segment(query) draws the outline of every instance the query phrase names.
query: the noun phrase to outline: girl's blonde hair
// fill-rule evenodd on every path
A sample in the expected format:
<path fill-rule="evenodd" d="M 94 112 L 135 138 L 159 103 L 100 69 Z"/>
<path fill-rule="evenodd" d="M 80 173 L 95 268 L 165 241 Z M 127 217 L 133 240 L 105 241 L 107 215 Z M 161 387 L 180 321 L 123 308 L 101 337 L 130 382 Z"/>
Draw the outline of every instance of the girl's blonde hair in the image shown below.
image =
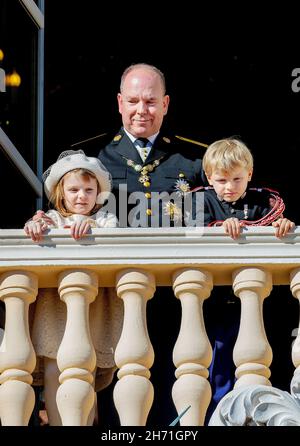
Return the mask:
<path fill-rule="evenodd" d="M 214 171 L 219 170 L 225 172 L 229 172 L 238 167 L 242 167 L 250 171 L 253 169 L 253 158 L 251 152 L 243 142 L 237 139 L 231 138 L 227 138 L 216 141 L 209 146 L 206 151 L 203 160 L 203 168 L 207 176 L 211 176 Z"/>
<path fill-rule="evenodd" d="M 64 193 L 63 189 L 64 179 L 71 173 L 75 173 L 79 175 L 86 181 L 91 178 L 95 179 L 97 183 L 97 196 L 101 192 L 99 183 L 95 175 L 90 171 L 82 168 L 78 168 L 68 172 L 61 178 L 53 189 L 51 196 L 49 198 L 49 202 L 52 202 L 56 210 L 64 217 L 70 217 L 73 213 L 68 211 L 65 204 L 64 197 Z M 94 214 L 100 209 L 101 205 L 99 204 L 95 204 L 94 208 L 90 211 L 90 215 Z"/>

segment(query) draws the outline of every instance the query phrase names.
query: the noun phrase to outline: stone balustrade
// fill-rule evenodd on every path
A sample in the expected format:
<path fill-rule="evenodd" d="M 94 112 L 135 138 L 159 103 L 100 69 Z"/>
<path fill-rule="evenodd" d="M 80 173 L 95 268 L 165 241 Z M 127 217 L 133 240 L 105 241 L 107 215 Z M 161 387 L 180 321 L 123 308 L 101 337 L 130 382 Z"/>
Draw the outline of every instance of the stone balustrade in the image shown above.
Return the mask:
<path fill-rule="evenodd" d="M 217 228 L 93 229 L 90 235 L 79 241 L 73 241 L 65 230 L 51 230 L 40 244 L 35 244 L 20 230 L 0 230 L 0 298 L 5 303 L 6 311 L 5 333 L 0 350 L 0 416 L 2 425 L 27 425 L 34 406 L 34 394 L 31 384 L 36 360 L 29 333 L 28 307 L 36 298 L 39 288 L 56 288 L 66 307 L 66 328 L 57 356 L 60 385 L 57 392 L 57 405 L 63 425 L 85 425 L 95 402 L 93 383 L 96 360 L 89 325 L 89 308 L 98 293 L 98 288 L 114 287 L 124 306 L 123 329 L 115 351 L 115 362 L 119 370 L 117 375 L 119 379 L 114 390 L 114 401 L 122 425 L 145 425 L 153 402 L 155 391 L 151 382 L 151 370 L 155 357 L 147 327 L 147 301 L 152 298 L 157 286 L 173 286 L 174 298 L 180 300 L 182 312 L 179 334 L 173 350 L 173 361 L 176 368 L 172 396 L 178 413 L 191 406 L 181 420 L 181 425 L 202 425 L 211 396 L 208 371 L 212 356 L 212 350 L 206 332 L 203 315 L 203 301 L 209 298 L 214 286 L 232 285 L 234 292 L 241 300 L 241 319 L 239 332 L 233 353 L 237 378 L 235 392 L 253 385 L 271 386 L 270 380 L 272 351 L 266 336 L 262 314 L 262 302 L 272 291 L 272 285 L 290 285 L 293 296 L 300 300 L 300 227 L 281 241 L 274 237 L 274 228 L 258 228 L 244 229 L 240 239 L 235 241 L 224 234 L 222 228 Z M 296 378 L 300 374 L 299 334 L 292 351 Z"/>

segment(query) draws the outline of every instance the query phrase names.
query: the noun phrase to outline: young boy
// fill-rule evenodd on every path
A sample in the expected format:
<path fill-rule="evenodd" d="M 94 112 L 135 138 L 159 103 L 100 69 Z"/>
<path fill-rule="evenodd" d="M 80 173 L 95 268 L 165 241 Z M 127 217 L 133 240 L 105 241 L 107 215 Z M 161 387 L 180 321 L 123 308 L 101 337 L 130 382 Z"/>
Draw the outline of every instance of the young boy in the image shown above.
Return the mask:
<path fill-rule="evenodd" d="M 239 237 L 242 226 L 250 225 L 255 226 L 271 225 L 276 228 L 275 234 L 278 237 L 283 237 L 296 225 L 281 214 L 285 208 L 284 204 L 277 192 L 267 189 L 248 188 L 248 184 L 251 179 L 253 171 L 253 158 L 251 153 L 244 143 L 236 139 L 227 138 L 217 141 L 209 146 L 203 158 L 203 168 L 211 187 L 193 189 L 195 191 L 204 190 L 204 226 L 223 226 L 226 232 L 234 239 Z"/>
<path fill-rule="evenodd" d="M 204 195 L 204 215 L 199 213 L 195 216 L 198 221 L 202 219 L 204 226 L 223 226 L 226 233 L 234 239 L 239 238 L 241 227 L 246 225 L 259 226 L 272 225 L 275 229 L 275 235 L 282 238 L 296 225 L 282 215 L 285 208 L 283 201 L 277 192 L 267 189 L 247 188 L 253 174 L 253 158 L 249 150 L 244 143 L 236 139 L 229 138 L 216 141 L 208 147 L 203 159 L 203 167 L 210 186 L 197 188 L 192 191 L 202 191 Z M 209 419 L 218 402 L 232 389 L 235 381 L 235 367 L 232 357 L 233 348 L 238 334 L 240 313 L 240 301 L 233 296 L 231 288 L 222 287 L 222 292 L 215 288 L 210 299 L 205 302 L 205 317 L 206 329 L 213 348 L 213 358 L 210 368 L 210 381 L 212 388 L 212 400 L 207 413 L 207 419 Z"/>

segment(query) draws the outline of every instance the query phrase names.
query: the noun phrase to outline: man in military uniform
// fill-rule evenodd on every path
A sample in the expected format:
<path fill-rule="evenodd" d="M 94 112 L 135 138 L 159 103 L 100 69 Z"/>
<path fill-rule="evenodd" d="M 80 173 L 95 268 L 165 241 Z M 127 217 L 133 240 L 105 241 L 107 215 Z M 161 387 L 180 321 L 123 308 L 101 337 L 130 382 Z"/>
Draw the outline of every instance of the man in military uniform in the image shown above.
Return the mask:
<path fill-rule="evenodd" d="M 100 151 L 99 158 L 111 173 L 113 180 L 113 193 L 116 198 L 117 206 L 116 212 L 121 226 L 137 226 L 136 212 L 131 216 L 133 208 L 140 209 L 140 215 L 140 226 L 161 226 L 163 213 L 169 214 L 169 222 L 171 227 L 181 203 L 171 205 L 167 198 L 165 205 L 157 206 L 157 193 L 177 194 L 182 196 L 191 189 L 205 183 L 201 160 L 203 156 L 206 145 L 167 134 L 161 131 L 164 117 L 167 113 L 170 99 L 166 92 L 165 79 L 163 73 L 155 67 L 144 64 L 136 64 L 127 68 L 122 75 L 118 101 L 119 111 L 122 117 L 123 126 L 108 145 Z M 171 391 L 175 380 L 172 359 L 172 351 L 178 335 L 181 315 L 180 303 L 174 296 L 172 288 L 160 286 L 147 306 L 147 315 L 149 335 L 155 352 L 156 359 L 151 370 L 152 381 L 155 389 L 155 398 L 148 420 L 149 424 L 168 425 L 177 415 L 171 397 Z M 135 198 L 136 194 L 141 201 L 136 208 Z M 168 314 L 169 324 L 165 325 L 165 319 Z M 179 224 L 183 223 L 179 215 Z"/>
<path fill-rule="evenodd" d="M 166 92 L 165 78 L 162 72 L 156 67 L 142 63 L 129 66 L 124 72 L 121 78 L 120 92 L 117 97 L 119 110 L 122 117 L 122 127 L 107 146 L 100 150 L 99 157 L 112 176 L 113 181 L 112 200 L 108 202 L 107 206 L 115 206 L 110 210 L 117 215 L 120 221 L 120 226 L 139 226 L 134 224 L 127 218 L 135 204 L 135 198 L 143 202 L 137 207 L 144 212 L 144 219 L 140 216 L 140 226 L 155 226 L 162 213 L 169 214 L 171 222 L 177 219 L 176 212 L 180 205 L 154 206 L 153 194 L 163 193 L 176 195 L 184 197 L 187 192 L 195 187 L 207 184 L 205 175 L 202 169 L 202 159 L 206 145 L 202 143 L 178 136 L 171 136 L 161 131 L 164 117 L 167 113 L 170 99 Z M 96 138 L 74 144 L 70 147 L 79 147 L 86 151 L 86 146 L 92 151 L 90 141 Z M 38 211 L 34 219 L 42 217 L 47 224 L 48 219 L 42 211 Z M 131 202 L 127 203 L 130 196 Z"/>
<path fill-rule="evenodd" d="M 207 145 L 176 136 L 171 137 L 162 133 L 161 128 L 164 117 L 167 113 L 170 99 L 166 92 L 165 79 L 163 73 L 155 67 L 145 64 L 136 64 L 127 68 L 122 75 L 118 101 L 119 111 L 122 117 L 123 126 L 110 143 L 99 154 L 100 159 L 113 176 L 113 193 L 117 200 L 117 207 L 116 212 L 120 221 L 120 226 L 138 226 L 137 220 L 130 220 L 130 211 L 135 203 L 134 196 L 131 200 L 131 205 L 126 209 L 125 205 L 130 194 L 134 193 L 139 201 L 138 211 L 145 214 L 145 219 L 141 214 L 139 220 L 140 226 L 156 226 L 158 221 L 158 214 L 169 214 L 171 222 L 175 220 L 180 207 L 167 201 L 164 207 L 158 207 L 153 204 L 153 193 L 157 201 L 158 193 L 185 195 L 192 188 L 205 183 L 205 178 L 201 166 L 203 151 L 200 146 Z M 129 221 L 126 220 L 129 212 Z M 161 217 L 158 224 L 161 225 Z"/>

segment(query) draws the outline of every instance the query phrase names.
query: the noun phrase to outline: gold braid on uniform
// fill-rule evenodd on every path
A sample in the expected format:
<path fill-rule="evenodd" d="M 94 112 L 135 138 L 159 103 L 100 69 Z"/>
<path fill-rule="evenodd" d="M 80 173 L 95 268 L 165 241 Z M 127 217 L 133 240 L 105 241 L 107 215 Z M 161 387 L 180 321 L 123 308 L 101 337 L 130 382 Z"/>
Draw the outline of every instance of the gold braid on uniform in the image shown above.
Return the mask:
<path fill-rule="evenodd" d="M 175 135 L 175 137 L 181 140 L 192 143 L 193 144 L 194 144 L 207 148 L 208 146 L 208 144 L 202 143 L 198 141 L 194 140 L 184 137 L 177 135 Z"/>
<path fill-rule="evenodd" d="M 270 195 L 270 200 L 272 200 L 273 207 L 265 216 L 257 220 L 252 221 L 244 220 L 239 220 L 242 226 L 268 226 L 282 216 L 285 209 L 285 205 L 282 198 L 280 197 L 278 192 L 267 188 L 261 188 L 263 189 L 255 188 L 249 188 L 249 190 L 254 190 L 258 191 L 265 190 L 269 191 Z M 222 225 L 223 221 L 216 221 L 209 224 L 208 226 L 217 226 Z"/>
<path fill-rule="evenodd" d="M 160 164 L 160 160 L 164 157 L 163 156 L 156 160 L 151 164 L 146 164 L 148 165 L 143 166 L 140 164 L 134 162 L 134 161 L 123 156 L 123 157 L 127 162 L 128 166 L 133 168 L 136 172 L 140 173 L 140 177 L 138 179 L 139 182 L 143 183 L 144 186 L 147 187 L 150 185 L 150 178 L 149 174 Z"/>

